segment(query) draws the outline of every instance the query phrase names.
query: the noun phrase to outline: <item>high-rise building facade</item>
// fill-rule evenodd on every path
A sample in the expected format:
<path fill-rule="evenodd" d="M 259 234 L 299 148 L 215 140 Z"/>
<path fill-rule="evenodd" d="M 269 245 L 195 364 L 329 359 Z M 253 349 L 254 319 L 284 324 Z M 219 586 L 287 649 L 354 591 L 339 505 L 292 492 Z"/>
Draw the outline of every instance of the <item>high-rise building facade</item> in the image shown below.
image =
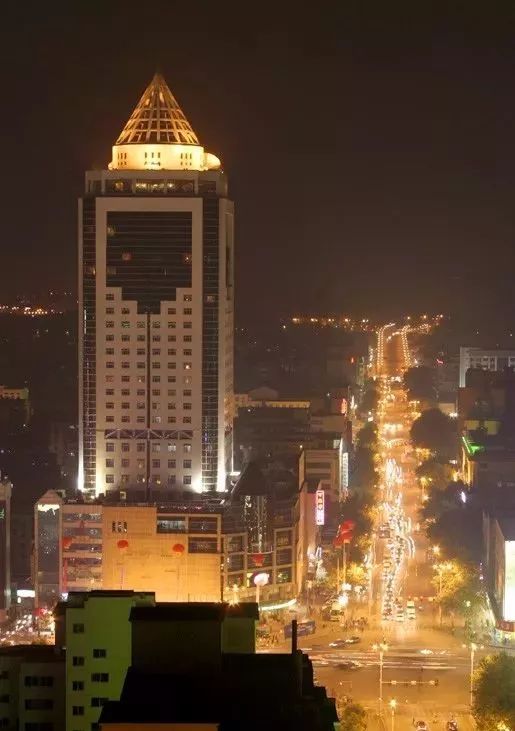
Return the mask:
<path fill-rule="evenodd" d="M 79 460 L 79 487 L 91 498 L 110 490 L 144 489 L 148 494 L 175 487 L 198 492 L 223 491 L 232 453 L 233 332 L 233 203 L 227 199 L 227 182 L 219 160 L 204 149 L 162 77 L 156 73 L 115 144 L 109 170 L 87 171 L 85 194 L 79 203 L 80 421 Z"/>

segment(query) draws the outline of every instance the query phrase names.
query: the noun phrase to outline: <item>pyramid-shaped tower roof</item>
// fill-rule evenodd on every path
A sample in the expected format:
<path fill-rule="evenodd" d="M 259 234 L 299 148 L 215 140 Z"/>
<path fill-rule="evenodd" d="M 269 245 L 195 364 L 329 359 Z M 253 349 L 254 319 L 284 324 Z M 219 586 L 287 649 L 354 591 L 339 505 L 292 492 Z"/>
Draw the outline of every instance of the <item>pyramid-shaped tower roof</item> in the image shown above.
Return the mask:
<path fill-rule="evenodd" d="M 135 144 L 162 144 L 199 145 L 199 141 L 190 124 L 161 74 L 156 73 L 146 89 L 123 130 L 116 141 L 116 145 Z"/>

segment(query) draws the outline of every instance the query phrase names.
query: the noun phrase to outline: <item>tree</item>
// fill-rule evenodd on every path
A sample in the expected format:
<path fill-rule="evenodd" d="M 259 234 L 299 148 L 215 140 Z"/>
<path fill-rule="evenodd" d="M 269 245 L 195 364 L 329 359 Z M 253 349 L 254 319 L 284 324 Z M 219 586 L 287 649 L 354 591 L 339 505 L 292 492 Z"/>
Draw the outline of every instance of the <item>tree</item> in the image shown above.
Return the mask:
<path fill-rule="evenodd" d="M 358 446 L 355 451 L 354 470 L 351 476 L 351 482 L 352 486 L 359 490 L 366 491 L 371 491 L 375 486 L 377 479 L 377 474 L 375 464 L 374 454 L 371 449 Z"/>
<path fill-rule="evenodd" d="M 441 456 L 443 456 L 454 453 L 457 448 L 457 434 L 455 422 L 449 417 L 438 409 L 430 409 L 423 412 L 420 417 L 413 422 L 410 432 L 411 439 L 415 447 L 426 448 Z"/>
<path fill-rule="evenodd" d="M 422 462 L 416 469 L 416 476 L 423 479 L 421 484 L 427 484 L 440 489 L 445 489 L 452 480 L 454 471 L 453 467 L 448 463 L 434 458 L 430 458 Z"/>
<path fill-rule="evenodd" d="M 375 411 L 377 407 L 379 396 L 378 392 L 375 388 L 371 387 L 365 391 L 362 399 L 360 407 L 360 411 L 363 413 L 367 413 L 370 411 Z"/>
<path fill-rule="evenodd" d="M 498 731 L 503 728 L 511 729 L 515 728 L 515 657 L 502 653 L 491 655 L 481 660 L 474 677 L 474 697 L 473 714 L 479 731 Z"/>
<path fill-rule="evenodd" d="M 415 399 L 420 400 L 433 400 L 436 398 L 435 383 L 435 373 L 434 369 L 424 366 L 410 367 L 404 374 L 404 386 L 408 393 L 411 400 Z"/>
<path fill-rule="evenodd" d="M 367 727 L 367 721 L 365 708 L 360 703 L 346 703 L 340 713 L 340 727 L 341 731 L 365 731 Z"/>
<path fill-rule="evenodd" d="M 358 431 L 356 438 L 356 443 L 358 447 L 362 447 L 376 451 L 378 439 L 377 425 L 373 422 L 368 422 Z"/>

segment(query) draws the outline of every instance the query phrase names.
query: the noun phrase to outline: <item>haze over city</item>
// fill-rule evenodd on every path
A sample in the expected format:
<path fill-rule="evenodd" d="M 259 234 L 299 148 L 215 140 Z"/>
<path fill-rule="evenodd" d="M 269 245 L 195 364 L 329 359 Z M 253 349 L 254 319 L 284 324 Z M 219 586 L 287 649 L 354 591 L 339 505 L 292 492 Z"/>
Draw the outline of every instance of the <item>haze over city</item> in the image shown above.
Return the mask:
<path fill-rule="evenodd" d="M 4 9 L 1 30 L 3 239 L 0 249 L 0 727 L 9 731 L 145 731 L 162 728 L 417 731 L 515 731 L 515 370 L 513 268 L 515 6 L 498 2 L 413 5 L 326 3 L 305 10 L 297 4 L 157 3 L 147 7 L 130 1 L 66 7 L 26 5 Z"/>

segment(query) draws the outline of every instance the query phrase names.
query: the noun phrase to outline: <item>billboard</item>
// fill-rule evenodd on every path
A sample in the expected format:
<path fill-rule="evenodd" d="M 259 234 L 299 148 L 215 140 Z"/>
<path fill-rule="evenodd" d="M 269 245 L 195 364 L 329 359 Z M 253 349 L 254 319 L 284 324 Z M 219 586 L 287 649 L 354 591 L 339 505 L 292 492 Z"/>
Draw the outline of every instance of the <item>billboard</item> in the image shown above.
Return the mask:
<path fill-rule="evenodd" d="M 315 498 L 315 515 L 316 525 L 320 526 L 324 525 L 325 521 L 325 494 L 324 490 L 317 490 Z"/>
<path fill-rule="evenodd" d="M 505 541 L 505 576 L 504 595 L 503 618 L 506 622 L 515 620 L 515 541 Z"/>

